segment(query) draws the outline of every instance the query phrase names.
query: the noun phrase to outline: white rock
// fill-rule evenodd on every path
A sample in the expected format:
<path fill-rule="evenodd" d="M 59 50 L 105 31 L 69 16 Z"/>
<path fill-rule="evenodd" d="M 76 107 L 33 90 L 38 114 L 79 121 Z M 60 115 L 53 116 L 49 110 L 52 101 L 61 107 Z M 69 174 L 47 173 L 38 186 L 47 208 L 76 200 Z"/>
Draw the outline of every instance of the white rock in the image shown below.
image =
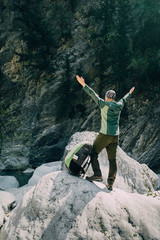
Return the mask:
<path fill-rule="evenodd" d="M 40 178 L 49 173 L 61 170 L 62 166 L 62 162 L 60 161 L 55 161 L 57 162 L 53 162 L 42 164 L 40 167 L 36 168 L 33 175 L 28 182 L 28 185 L 32 186 L 36 184 L 37 184 L 40 179 Z"/>
<path fill-rule="evenodd" d="M 15 200 L 16 200 L 14 195 L 8 192 L 2 191 L 0 191 L 0 204 L 5 213 L 7 213 L 15 202 Z"/>
<path fill-rule="evenodd" d="M 1 205 L 0 206 L 0 228 L 1 228 L 6 218 L 4 211 Z M 0 239 L 1 239 L 1 238 L 0 237 Z"/>
<path fill-rule="evenodd" d="M 28 168 L 24 171 L 22 172 L 25 174 L 29 174 L 34 172 L 34 169 L 30 168 Z"/>
<path fill-rule="evenodd" d="M 71 175 L 65 172 L 54 172 L 43 177 L 30 191 L 26 193 L 22 201 L 12 212 L 8 220 L 2 229 L 2 239 L 13 240 L 21 240 L 25 239 L 44 240 L 78 240 L 82 239 L 89 240 L 105 240 L 109 239 L 116 240 L 131 240 L 136 239 L 155 240 L 159 240 L 160 232 L 160 205 L 157 197 L 142 195 L 135 193 L 127 193 L 119 189 L 115 189 L 111 192 L 106 191 L 99 188 L 94 184 L 87 181 Z"/>
<path fill-rule="evenodd" d="M 7 190 L 11 188 L 18 188 L 19 186 L 19 184 L 17 180 L 14 176 L 0 176 L 0 188 L 4 190 Z"/>
<path fill-rule="evenodd" d="M 19 188 L 13 188 L 8 190 L 8 192 L 12 193 L 15 197 L 17 205 L 20 201 L 21 201 L 26 192 L 27 192 L 33 187 L 31 186 L 26 185 L 24 186 L 23 186 Z"/>
<path fill-rule="evenodd" d="M 158 178 L 156 174 L 151 170 L 149 169 L 147 165 L 139 163 L 132 158 L 127 155 L 119 146 L 117 152 L 118 170 L 116 180 L 114 186 L 115 187 L 122 189 L 129 192 L 134 192 L 143 193 L 153 191 L 157 189 L 158 187 Z M 84 131 L 86 132 L 78 132 L 73 135 L 70 140 L 67 146 L 66 146 L 63 158 L 64 159 L 68 152 L 78 143 L 82 141 L 88 141 L 92 144 L 98 134 L 99 133 Z M 105 148 L 99 155 L 99 157 L 100 167 L 102 172 L 103 178 L 103 182 L 106 183 L 107 181 L 109 167 L 109 163 L 107 155 Z M 87 175 L 92 175 L 93 173 L 91 166 L 88 170 Z"/>

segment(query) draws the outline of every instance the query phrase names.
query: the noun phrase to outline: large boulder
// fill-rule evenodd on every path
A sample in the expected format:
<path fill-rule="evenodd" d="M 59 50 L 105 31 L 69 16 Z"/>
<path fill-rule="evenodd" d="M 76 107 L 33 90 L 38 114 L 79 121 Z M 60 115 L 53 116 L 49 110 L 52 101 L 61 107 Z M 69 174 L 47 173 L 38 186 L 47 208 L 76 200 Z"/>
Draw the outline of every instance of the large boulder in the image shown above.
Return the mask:
<path fill-rule="evenodd" d="M 141 164 L 136 161 L 132 158 L 127 155 L 119 146 L 117 152 L 118 170 L 116 180 L 114 186 L 129 192 L 134 192 L 143 193 L 153 191 L 157 189 L 158 187 L 158 176 L 151 170 L 150 170 L 146 164 Z M 68 144 L 65 149 L 64 155 L 64 159 L 66 155 L 77 143 L 87 140 L 92 144 L 98 133 L 84 131 L 86 132 L 78 132 L 73 135 L 72 136 L 69 141 Z M 103 182 L 105 183 L 107 182 L 107 178 L 109 167 L 109 163 L 107 155 L 105 148 L 99 155 L 99 158 L 100 166 L 103 176 Z M 91 166 L 88 170 L 87 175 L 92 175 L 93 173 Z"/>
<path fill-rule="evenodd" d="M 0 206 L 0 229 L 5 221 L 6 217 L 3 209 L 1 205 Z M 1 238 L 0 237 L 0 239 L 1 239 Z"/>
<path fill-rule="evenodd" d="M 18 188 L 19 186 L 19 184 L 17 180 L 14 176 L 0 176 L 0 189 L 7 190 L 11 188 Z"/>
<path fill-rule="evenodd" d="M 59 171 L 46 175 L 29 191 L 25 195 L 20 203 L 12 212 L 8 220 L 2 229 L 2 239 L 13 240 L 33 239 L 36 240 L 50 240 L 54 239 L 59 240 L 83 240 L 104 240 L 108 239 L 117 240 L 131 240 L 135 239 L 152 240 L 159 240 L 160 232 L 160 209 L 158 193 L 151 196 L 141 195 L 137 193 L 128 193 L 116 188 L 110 192 L 104 189 L 101 189 L 94 184 L 87 181 L 71 175 L 66 172 Z"/>
<path fill-rule="evenodd" d="M 2 207 L 5 213 L 6 213 L 11 210 L 13 206 L 14 208 L 15 200 L 15 196 L 11 193 L 3 191 L 0 191 L 0 204 Z"/>
<path fill-rule="evenodd" d="M 12 188 L 7 191 L 11 193 L 15 196 L 16 205 L 17 204 L 22 200 L 22 199 L 26 192 L 27 192 L 33 187 L 29 185 L 25 185 L 19 188 Z"/>
<path fill-rule="evenodd" d="M 6 213 L 7 215 L 10 211 L 15 205 L 15 196 L 12 194 L 8 192 L 2 191 L 0 191 L 0 229 L 1 227 L 5 221 L 6 219 Z"/>
<path fill-rule="evenodd" d="M 33 175 L 28 182 L 29 183 L 19 188 L 12 188 L 8 189 L 8 192 L 12 193 L 15 196 L 16 202 L 17 205 L 21 200 L 27 191 L 29 191 L 32 187 L 33 186 L 38 183 L 39 180 L 45 175 L 49 173 L 61 170 L 62 162 L 60 161 L 56 161 L 58 162 L 54 162 L 43 164 L 40 167 L 36 168 Z M 32 172 L 33 170 L 34 169 L 29 169 L 25 171 L 26 174 Z"/>
<path fill-rule="evenodd" d="M 28 182 L 29 187 L 30 186 L 34 186 L 33 185 L 37 184 L 40 179 L 40 178 L 49 173 L 61 170 L 62 166 L 62 161 L 58 161 L 54 162 L 43 164 L 39 167 L 36 168 L 33 175 Z"/>

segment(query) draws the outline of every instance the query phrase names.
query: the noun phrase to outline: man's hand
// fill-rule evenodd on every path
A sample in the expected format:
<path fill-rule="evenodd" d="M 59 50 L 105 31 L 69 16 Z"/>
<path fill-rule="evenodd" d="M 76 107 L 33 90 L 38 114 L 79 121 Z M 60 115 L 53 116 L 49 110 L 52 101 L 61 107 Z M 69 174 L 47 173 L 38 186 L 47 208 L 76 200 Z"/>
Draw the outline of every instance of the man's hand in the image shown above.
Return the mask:
<path fill-rule="evenodd" d="M 83 78 L 78 76 L 77 74 L 76 76 L 77 80 L 84 88 L 86 84 L 85 83 L 84 79 Z"/>
<path fill-rule="evenodd" d="M 129 92 L 131 95 L 135 89 L 135 87 L 132 87 Z"/>

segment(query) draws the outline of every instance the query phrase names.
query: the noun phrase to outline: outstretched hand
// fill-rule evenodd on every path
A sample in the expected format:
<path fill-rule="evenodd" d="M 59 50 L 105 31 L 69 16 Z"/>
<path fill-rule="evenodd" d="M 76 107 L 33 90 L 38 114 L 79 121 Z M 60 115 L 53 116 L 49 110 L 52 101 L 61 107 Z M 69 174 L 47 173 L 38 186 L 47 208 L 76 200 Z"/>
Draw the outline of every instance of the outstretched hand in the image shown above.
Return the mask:
<path fill-rule="evenodd" d="M 78 76 L 77 74 L 76 76 L 77 80 L 84 88 L 86 84 L 85 83 L 84 79 L 83 78 Z"/>
<path fill-rule="evenodd" d="M 129 92 L 131 95 L 135 89 L 135 87 L 132 87 Z"/>

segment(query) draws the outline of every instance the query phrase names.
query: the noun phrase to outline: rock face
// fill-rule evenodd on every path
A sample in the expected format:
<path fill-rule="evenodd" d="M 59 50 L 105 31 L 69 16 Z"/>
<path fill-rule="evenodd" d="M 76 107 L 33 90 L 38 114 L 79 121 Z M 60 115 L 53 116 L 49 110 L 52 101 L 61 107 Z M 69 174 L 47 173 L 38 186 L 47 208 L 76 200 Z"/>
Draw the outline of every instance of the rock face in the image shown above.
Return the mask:
<path fill-rule="evenodd" d="M 90 0 L 86 1 L 62 1 L 68 3 L 72 2 L 72 7 L 63 7 L 72 16 L 71 31 L 70 38 L 65 40 L 65 36 L 59 39 L 57 47 L 49 57 L 45 54 L 51 61 L 53 69 L 49 73 L 35 67 L 35 63 L 30 60 L 34 54 L 42 56 L 44 54 L 36 53 L 35 46 L 29 50 L 26 41 L 21 39 L 24 35 L 31 37 L 29 41 L 37 43 L 37 38 L 27 33 L 27 26 L 34 27 L 27 24 L 25 29 L 18 28 L 13 24 L 19 18 L 20 20 L 18 9 L 24 8 L 26 12 L 31 8 L 30 15 L 36 3 L 31 1 L 29 6 L 24 2 L 19 0 L 20 7 L 15 10 L 14 1 L 3 0 L 0 4 L 1 24 L 1 28 L 0 37 L 1 41 L 0 52 L 1 61 L 0 80 L 0 104 L 2 109 L 0 113 L 1 123 L 0 148 L 0 170 L 5 169 L 26 169 L 30 163 L 34 168 L 46 162 L 57 161 L 61 159 L 66 144 L 71 135 L 75 132 L 85 130 L 93 131 L 98 131 L 100 126 L 100 114 L 94 103 L 90 99 L 82 90 L 75 80 L 75 76 L 78 72 L 86 77 L 87 82 L 98 94 L 98 87 L 100 79 L 97 70 L 100 64 L 95 53 L 94 48 L 88 46 L 87 41 L 81 39 L 82 35 L 89 34 L 88 29 L 97 28 L 96 23 L 88 13 L 90 9 L 96 9 L 99 5 L 101 1 Z M 136 98 L 132 103 L 128 105 L 128 120 L 126 120 L 126 116 L 122 116 L 122 122 L 126 123 L 122 126 L 121 145 L 125 151 L 131 153 L 133 157 L 147 163 L 155 171 L 159 171 L 159 143 L 160 135 L 158 122 L 160 122 L 159 95 L 151 101 L 145 96 Z M 52 9 L 55 2 L 43 0 L 36 2 L 38 11 L 43 13 L 38 20 L 41 20 L 40 28 L 45 22 L 49 21 L 46 27 L 50 33 L 54 28 L 50 23 L 49 19 L 53 17 Z M 56 119 L 56 112 L 59 107 L 60 103 L 64 110 L 68 110 L 68 115 L 61 118 Z M 66 91 L 66 85 L 60 86 L 69 75 L 70 83 L 70 91 Z M 24 59 L 29 51 L 31 55 L 28 61 L 20 61 L 19 55 L 24 54 Z M 55 25 L 55 30 L 58 26 L 58 34 L 53 34 L 53 38 L 61 33 L 58 19 Z M 69 66 L 68 75 L 66 75 L 66 56 L 68 56 Z M 38 33 L 42 31 L 42 40 L 45 35 L 44 29 L 39 29 Z M 69 97 L 73 99 L 70 104 L 66 103 Z M 23 22 L 17 24 L 25 27 L 25 18 Z M 36 33 L 36 29 L 29 29 L 31 33 Z M 44 49 L 48 49 L 48 46 L 39 45 Z M 43 57 L 37 60 L 43 62 Z M 107 82 L 107 75 L 104 80 Z M 111 86 L 106 85 L 106 89 Z"/>
<path fill-rule="evenodd" d="M 0 189 L 7 190 L 11 188 L 18 188 L 19 186 L 19 184 L 16 178 L 12 176 L 0 176 Z"/>
<path fill-rule="evenodd" d="M 35 169 L 35 170 L 32 177 L 30 179 L 27 184 L 19 188 L 12 188 L 8 189 L 8 192 L 12 193 L 15 196 L 16 202 L 17 205 L 22 199 L 25 193 L 31 189 L 32 187 L 32 186 L 36 185 L 41 178 L 45 175 L 49 173 L 61 170 L 62 164 L 62 162 L 60 161 L 56 161 L 58 162 L 55 162 L 43 164 L 39 167 Z M 33 171 L 33 169 L 30 169 L 30 171 Z"/>
<path fill-rule="evenodd" d="M 126 193 L 121 190 L 115 189 L 111 192 L 105 189 L 101 189 L 92 183 L 69 174 L 65 172 L 55 172 L 45 176 L 29 191 L 25 195 L 23 199 L 18 206 L 14 209 L 5 225 L 2 229 L 2 239 L 13 240 L 19 239 L 52 240 L 50 239 L 63 240 L 79 239 L 98 240 L 104 240 L 108 239 L 117 240 L 133 240 L 135 237 L 142 240 L 159 240 L 160 231 L 160 227 L 159 223 L 160 219 L 160 207 L 158 197 L 142 195 L 136 193 L 132 194 Z"/>
<path fill-rule="evenodd" d="M 8 192 L 2 191 L 0 191 L 0 229 L 1 227 L 5 221 L 6 219 L 7 221 L 6 213 L 7 215 L 14 206 L 16 200 L 14 195 Z"/>
<path fill-rule="evenodd" d="M 121 127 L 121 136 L 120 134 L 121 139 L 120 144 L 123 149 L 126 153 L 130 153 L 134 159 L 138 160 L 140 163 L 144 163 L 148 165 L 154 172 L 159 173 L 160 171 L 159 160 L 160 162 L 160 130 L 159 126 L 160 118 L 160 112 L 159 101 L 156 101 L 150 104 L 149 100 L 144 100 L 144 98 L 140 98 L 136 103 L 132 98 L 128 103 L 128 108 L 129 112 L 128 119 L 124 121 Z"/>
<path fill-rule="evenodd" d="M 29 164 L 29 157 L 28 159 L 29 149 L 24 145 L 19 145 L 21 144 L 13 145 L 9 143 L 11 142 L 7 142 L 6 144 L 4 143 L 1 150 L 1 157 L 0 168 L 1 170 L 6 169 L 25 169 Z"/>
<path fill-rule="evenodd" d="M 65 121 L 64 123 L 58 124 L 53 125 L 43 130 L 43 131 L 35 141 L 31 149 L 30 156 L 30 162 L 34 167 L 46 162 L 51 162 L 60 160 L 63 155 L 64 149 L 67 143 L 69 137 L 72 131 L 71 132 L 70 126 L 71 122 L 69 121 Z"/>
<path fill-rule="evenodd" d="M 2 207 L 1 206 L 0 204 L 0 229 L 2 227 L 6 218 L 5 214 Z M 0 237 L 0 239 L 1 239 L 1 238 Z"/>
<path fill-rule="evenodd" d="M 118 147 L 117 156 L 118 166 L 118 170 L 116 180 L 114 186 L 122 189 L 129 192 L 135 192 L 142 193 L 156 190 L 158 186 L 158 176 L 144 164 L 140 164 L 132 158 L 127 155 L 120 147 Z M 64 159 L 66 155 L 73 147 L 73 146 L 82 141 L 88 140 L 86 141 L 88 141 L 92 144 L 98 133 L 84 131 L 86 132 L 78 132 L 73 135 L 70 139 L 68 144 L 65 149 L 64 155 Z M 107 155 L 106 150 L 103 150 L 99 155 L 99 160 L 100 166 L 103 176 L 103 182 L 106 183 L 107 181 L 108 172 L 109 168 L 109 163 Z M 91 167 L 88 170 L 87 175 L 89 175 L 93 174 Z"/>
<path fill-rule="evenodd" d="M 37 184 L 40 179 L 43 176 L 49 173 L 61 170 L 62 166 L 62 161 L 58 161 L 56 162 L 49 163 L 45 164 L 42 164 L 40 167 L 36 168 L 33 175 L 28 182 L 29 187 L 30 186 L 34 186 L 33 185 Z"/>
<path fill-rule="evenodd" d="M 25 185 L 19 188 L 12 188 L 7 191 L 15 196 L 15 200 L 16 202 L 15 203 L 16 205 L 21 201 L 25 194 L 26 193 L 33 187 L 29 185 Z"/>

